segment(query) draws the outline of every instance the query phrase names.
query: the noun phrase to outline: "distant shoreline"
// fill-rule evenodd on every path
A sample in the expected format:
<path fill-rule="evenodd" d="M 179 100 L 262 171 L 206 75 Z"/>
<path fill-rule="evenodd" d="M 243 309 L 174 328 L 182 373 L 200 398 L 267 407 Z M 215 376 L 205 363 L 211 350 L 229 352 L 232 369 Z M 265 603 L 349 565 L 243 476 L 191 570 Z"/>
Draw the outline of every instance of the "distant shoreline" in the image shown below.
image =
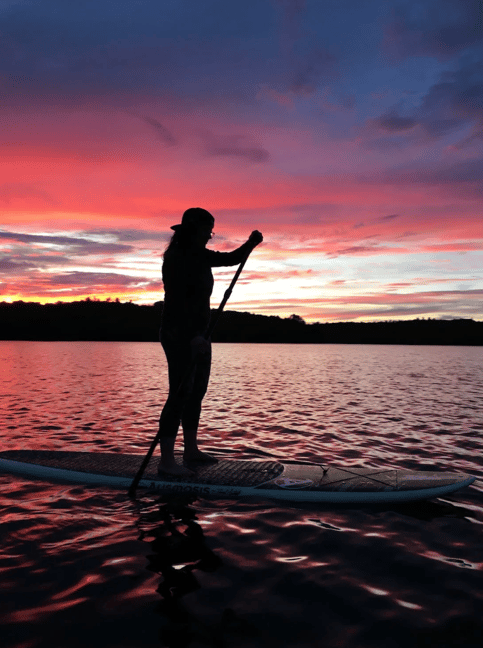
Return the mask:
<path fill-rule="evenodd" d="M 467 319 L 438 320 L 434 319 L 395 320 L 382 322 L 336 322 L 307 324 L 297 315 L 286 318 L 253 314 L 228 310 L 224 312 L 212 336 L 213 342 L 240 342 L 318 344 L 328 343 L 359 344 L 438 345 L 451 346 L 483 346 L 483 322 Z M 19 301 L 12 303 L 0 302 L 0 340 L 71 341 L 157 341 L 163 306 L 162 301 L 152 305 L 138 305 L 131 302 L 87 300 L 46 304 Z"/>

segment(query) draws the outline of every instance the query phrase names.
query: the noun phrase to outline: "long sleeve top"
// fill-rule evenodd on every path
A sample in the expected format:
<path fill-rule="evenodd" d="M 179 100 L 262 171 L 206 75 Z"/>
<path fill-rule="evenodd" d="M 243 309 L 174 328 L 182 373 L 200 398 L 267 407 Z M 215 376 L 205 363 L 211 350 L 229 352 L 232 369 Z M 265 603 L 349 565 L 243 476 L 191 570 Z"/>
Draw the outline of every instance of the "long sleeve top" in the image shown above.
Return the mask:
<path fill-rule="evenodd" d="M 204 335 L 210 322 L 210 298 L 212 293 L 214 281 L 211 267 L 238 265 L 243 260 L 251 246 L 248 242 L 231 252 L 218 252 L 204 248 L 198 249 L 184 249 L 174 246 L 167 250 L 164 257 L 162 272 L 165 294 L 161 331 L 162 335 L 174 341 L 190 340 L 199 335 Z"/>

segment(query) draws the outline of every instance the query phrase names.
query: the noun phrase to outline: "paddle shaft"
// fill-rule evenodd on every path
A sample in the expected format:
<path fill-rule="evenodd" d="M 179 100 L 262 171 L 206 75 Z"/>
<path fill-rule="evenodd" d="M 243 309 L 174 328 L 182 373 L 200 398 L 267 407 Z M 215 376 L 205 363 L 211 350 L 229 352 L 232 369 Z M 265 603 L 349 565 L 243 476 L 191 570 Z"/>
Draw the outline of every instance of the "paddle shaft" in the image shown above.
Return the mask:
<path fill-rule="evenodd" d="M 237 281 L 250 254 L 253 248 L 251 248 L 246 255 L 240 264 L 228 288 L 225 292 L 224 296 L 204 336 L 206 340 L 210 338 L 217 323 Z M 132 482 L 128 492 L 130 496 L 133 496 L 156 447 L 159 441 L 161 435 L 159 430 L 152 442 L 150 447 L 139 469 Z M 186 381 L 188 380 L 196 364 L 196 359 L 194 359 L 183 377 L 176 391 L 174 398 L 177 397 Z"/>

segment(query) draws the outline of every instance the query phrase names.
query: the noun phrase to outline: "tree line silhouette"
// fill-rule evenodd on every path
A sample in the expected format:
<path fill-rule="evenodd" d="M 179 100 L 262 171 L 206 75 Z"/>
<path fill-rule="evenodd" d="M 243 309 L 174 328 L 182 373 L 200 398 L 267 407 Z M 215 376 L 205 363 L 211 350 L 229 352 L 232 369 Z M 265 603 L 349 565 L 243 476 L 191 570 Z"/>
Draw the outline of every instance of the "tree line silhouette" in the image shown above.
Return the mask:
<path fill-rule="evenodd" d="M 276 316 L 267 316 L 227 310 L 223 313 L 212 337 L 214 342 L 308 343 L 394 344 L 449 345 L 483 346 L 483 322 L 466 319 L 441 320 L 433 319 L 415 319 L 407 321 L 306 323 L 298 314 L 283 318 Z M 139 305 L 131 302 L 105 301 L 88 298 L 82 301 L 47 304 L 19 301 L 11 303 L 0 302 L 0 339 L 6 340 L 95 341 L 157 341 L 163 306 L 163 302 L 157 302 L 153 305 Z"/>

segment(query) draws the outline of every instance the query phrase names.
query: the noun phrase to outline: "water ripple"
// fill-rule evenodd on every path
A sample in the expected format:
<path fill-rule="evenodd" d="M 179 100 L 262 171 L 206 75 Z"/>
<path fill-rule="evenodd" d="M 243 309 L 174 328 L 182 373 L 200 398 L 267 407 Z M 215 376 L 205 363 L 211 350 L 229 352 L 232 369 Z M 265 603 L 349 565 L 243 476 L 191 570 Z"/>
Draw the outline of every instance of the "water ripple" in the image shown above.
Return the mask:
<path fill-rule="evenodd" d="M 115 491 L 58 485 L 0 474 L 0 508 L 3 520 L 0 547 L 2 648 L 41 648 L 199 646 L 363 648 L 404 645 L 479 648 L 483 634 L 482 480 L 446 499 L 388 507 L 343 507 L 268 503 L 264 501 L 166 500 L 142 493 L 136 503 Z M 355 465 L 455 469 L 483 477 L 483 416 L 480 405 L 483 388 L 483 350 L 479 348 L 268 345 L 215 345 L 213 375 L 202 418 L 203 446 L 225 457 L 297 459 Z M 1 447 L 144 453 L 154 433 L 167 388 L 165 360 L 158 345 L 147 343 L 91 343 L 1 342 L 0 347 L 0 410 L 3 421 Z"/>

